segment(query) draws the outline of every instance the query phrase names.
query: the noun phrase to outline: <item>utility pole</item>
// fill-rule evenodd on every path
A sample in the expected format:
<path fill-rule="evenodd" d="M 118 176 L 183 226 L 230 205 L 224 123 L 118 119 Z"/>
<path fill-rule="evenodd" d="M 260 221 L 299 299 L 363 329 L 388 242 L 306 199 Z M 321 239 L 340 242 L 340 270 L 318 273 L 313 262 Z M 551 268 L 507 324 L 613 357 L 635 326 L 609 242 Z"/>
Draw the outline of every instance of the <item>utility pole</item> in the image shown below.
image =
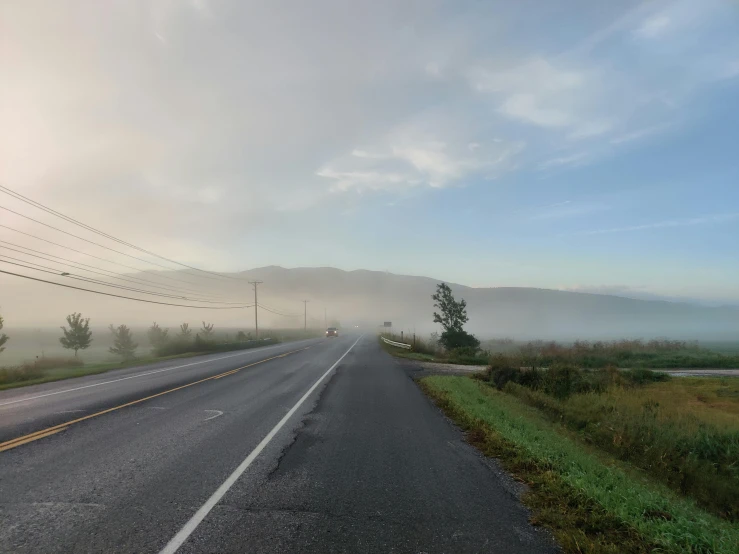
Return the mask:
<path fill-rule="evenodd" d="M 310 301 L 308 300 L 303 300 L 304 304 L 304 331 L 307 331 L 307 303 Z"/>
<path fill-rule="evenodd" d="M 324 327 L 328 328 L 327 327 L 327 310 L 325 306 L 324 308 Z"/>
<path fill-rule="evenodd" d="M 257 339 L 259 338 L 258 329 L 258 310 L 257 289 L 258 285 L 264 283 L 261 281 L 250 281 L 249 283 L 253 285 L 254 289 L 254 304 L 255 326 L 255 338 Z"/>

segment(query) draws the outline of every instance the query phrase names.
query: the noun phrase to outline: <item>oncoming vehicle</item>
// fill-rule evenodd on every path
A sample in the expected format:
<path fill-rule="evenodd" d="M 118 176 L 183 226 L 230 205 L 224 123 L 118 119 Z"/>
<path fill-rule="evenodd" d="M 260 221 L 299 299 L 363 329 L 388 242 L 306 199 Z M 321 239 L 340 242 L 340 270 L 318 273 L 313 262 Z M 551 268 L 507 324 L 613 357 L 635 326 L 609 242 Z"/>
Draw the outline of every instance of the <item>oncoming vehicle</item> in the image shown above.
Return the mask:
<path fill-rule="evenodd" d="M 338 337 L 339 335 L 338 329 L 334 327 L 329 327 L 326 331 L 326 337 Z"/>

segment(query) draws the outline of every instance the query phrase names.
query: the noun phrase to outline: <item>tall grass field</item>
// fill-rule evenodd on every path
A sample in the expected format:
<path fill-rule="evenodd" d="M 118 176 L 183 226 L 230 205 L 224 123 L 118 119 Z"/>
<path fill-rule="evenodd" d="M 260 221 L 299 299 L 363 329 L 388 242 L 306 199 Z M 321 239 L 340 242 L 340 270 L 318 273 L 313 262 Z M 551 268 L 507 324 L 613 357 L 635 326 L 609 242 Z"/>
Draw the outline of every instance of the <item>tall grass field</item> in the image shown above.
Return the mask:
<path fill-rule="evenodd" d="M 645 371 L 630 374 L 611 370 L 555 369 L 537 370 L 499 365 L 478 378 L 444 376 L 423 378 L 421 386 L 468 434 L 472 443 L 489 455 L 499 458 L 505 467 L 530 487 L 523 499 L 533 511 L 533 521 L 550 527 L 565 552 L 592 552 L 739 553 L 739 379 L 671 378 Z"/>

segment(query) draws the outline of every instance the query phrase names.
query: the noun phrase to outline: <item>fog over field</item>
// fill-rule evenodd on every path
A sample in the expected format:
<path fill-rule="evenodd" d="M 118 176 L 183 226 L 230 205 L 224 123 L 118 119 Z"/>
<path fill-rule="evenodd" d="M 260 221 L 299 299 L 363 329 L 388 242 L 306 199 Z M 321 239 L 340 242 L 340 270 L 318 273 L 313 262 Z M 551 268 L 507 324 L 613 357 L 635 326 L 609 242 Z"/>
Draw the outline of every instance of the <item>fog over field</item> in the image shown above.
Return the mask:
<path fill-rule="evenodd" d="M 531 288 L 474 288 L 452 283 L 453 293 L 468 302 L 469 330 L 480 338 L 507 337 L 518 339 L 605 339 L 666 337 L 693 340 L 731 340 L 739 336 L 739 309 L 732 307 L 708 307 L 696 304 L 627 298 L 617 296 Z M 368 270 L 344 271 L 333 268 L 286 268 L 271 266 L 228 275 L 233 278 L 218 281 L 218 296 L 249 305 L 253 303 L 254 293 L 249 281 L 264 281 L 259 286 L 259 328 L 302 328 L 304 324 L 303 300 L 308 300 L 306 326 L 319 328 L 336 321 L 345 326 L 360 325 L 363 329 L 374 331 L 383 321 L 392 321 L 395 330 L 428 334 L 439 329 L 432 321 L 433 305 L 431 297 L 439 280 L 427 277 L 408 276 Z M 147 345 L 143 330 L 154 321 L 175 331 L 180 323 L 188 322 L 195 332 L 203 322 L 213 323 L 220 332 L 254 331 L 254 307 L 220 310 L 183 308 L 134 302 L 36 283 L 5 278 L 2 282 L 2 313 L 5 319 L 5 332 L 12 336 L 15 329 L 24 328 L 22 335 L 9 342 L 5 356 L 9 359 L 23 353 L 60 350 L 57 338 L 66 315 L 77 311 L 90 318 L 95 338 L 91 349 L 84 354 L 92 358 L 104 357 L 109 339 L 108 325 L 124 323 L 139 330 L 138 338 L 143 347 Z M 161 274 L 197 283 L 186 271 Z"/>

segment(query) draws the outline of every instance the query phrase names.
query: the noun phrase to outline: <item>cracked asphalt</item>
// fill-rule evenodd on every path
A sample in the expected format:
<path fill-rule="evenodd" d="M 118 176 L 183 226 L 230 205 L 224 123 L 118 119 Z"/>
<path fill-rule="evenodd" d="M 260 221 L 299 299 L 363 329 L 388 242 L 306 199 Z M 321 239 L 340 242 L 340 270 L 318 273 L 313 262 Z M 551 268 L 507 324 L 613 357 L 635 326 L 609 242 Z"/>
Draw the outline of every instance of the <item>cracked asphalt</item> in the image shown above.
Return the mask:
<path fill-rule="evenodd" d="M 518 501 L 519 486 L 465 442 L 462 435 L 418 389 L 405 366 L 382 350 L 373 336 L 363 336 L 267 442 L 260 444 L 305 394 L 360 337 L 344 336 L 257 350 L 226 358 L 214 356 L 184 360 L 155 368 L 173 368 L 152 375 L 152 366 L 0 393 L 0 444 L 19 444 L 0 453 L 0 552 L 160 552 L 256 448 L 259 453 L 189 534 L 178 552 L 477 552 L 542 553 L 558 551 L 548 534 L 528 524 L 528 514 Z M 66 426 L 69 421 L 124 405 L 128 405 Z M 50 428 L 54 433 L 23 443 L 22 436 L 39 437 Z"/>

